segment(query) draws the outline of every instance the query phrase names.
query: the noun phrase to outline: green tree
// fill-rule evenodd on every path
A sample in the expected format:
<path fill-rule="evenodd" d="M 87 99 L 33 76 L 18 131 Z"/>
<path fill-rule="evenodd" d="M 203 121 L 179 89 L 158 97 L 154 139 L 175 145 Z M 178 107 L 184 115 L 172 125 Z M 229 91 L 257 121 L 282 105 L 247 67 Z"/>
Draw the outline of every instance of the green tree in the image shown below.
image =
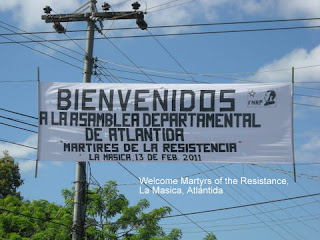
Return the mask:
<path fill-rule="evenodd" d="M 17 193 L 17 188 L 23 184 L 23 180 L 21 178 L 18 164 L 14 162 L 13 158 L 9 156 L 8 152 L 4 150 L 4 157 L 0 158 L 0 199 L 4 198 L 8 195 L 16 196 L 20 197 L 20 193 L 18 191 Z"/>
<path fill-rule="evenodd" d="M 66 204 L 62 206 L 44 200 L 32 201 L 24 201 L 16 190 L 23 182 L 20 177 L 18 165 L 14 163 L 13 159 L 6 152 L 0 163 L 1 196 L 0 201 L 0 240 L 6 239 L 13 240 L 70 240 L 72 229 L 73 199 L 74 191 L 68 190 L 62 191 Z M 85 232 L 87 240 L 179 240 L 183 237 L 180 229 L 173 228 L 170 233 L 166 234 L 159 224 L 160 219 L 169 214 L 172 210 L 168 207 L 164 207 L 147 211 L 149 207 L 149 203 L 146 199 L 142 199 L 135 205 L 130 206 L 129 201 L 123 194 L 120 194 L 114 181 L 109 181 L 102 187 L 91 188 L 87 192 L 87 206 L 86 227 Z M 215 235 L 211 234 L 206 236 L 205 240 L 216 240 Z"/>
<path fill-rule="evenodd" d="M 217 239 L 215 235 L 211 233 L 212 234 L 208 234 L 204 239 L 205 240 L 217 240 Z"/>
<path fill-rule="evenodd" d="M 21 240 L 25 240 L 29 239 L 36 240 L 69 240 L 72 222 L 72 209 L 69 207 L 63 207 L 44 200 L 32 201 L 33 202 L 23 201 L 20 197 L 8 195 L 5 199 L 0 199 L 0 239 Z"/>
<path fill-rule="evenodd" d="M 159 222 L 163 216 L 165 216 L 171 212 L 170 207 L 164 207 L 145 212 L 149 207 L 149 202 L 145 199 L 141 199 L 136 205 L 130 206 L 129 201 L 123 194 L 120 194 L 114 181 L 109 181 L 102 187 L 95 188 L 88 191 L 87 204 L 87 212 L 86 233 L 88 239 L 129 240 L 180 240 L 182 235 L 181 230 L 177 229 L 173 229 L 169 234 L 165 234 L 159 224 Z M 63 190 L 63 195 L 68 203 L 73 203 L 73 192 L 69 190 Z"/>
<path fill-rule="evenodd" d="M 95 188 L 88 191 L 87 208 L 86 235 L 86 239 L 91 240 L 98 240 L 102 239 L 115 240 L 180 240 L 182 235 L 181 230 L 177 229 L 173 229 L 169 234 L 165 234 L 159 224 L 160 219 L 171 211 L 168 207 L 154 209 L 149 212 L 144 212 L 149 206 L 149 202 L 144 199 L 140 200 L 136 205 L 130 206 L 128 200 L 123 194 L 119 194 L 115 182 L 110 181 L 102 188 Z M 62 190 L 66 201 L 66 206 L 61 206 L 44 200 L 32 201 L 24 201 L 16 196 L 7 195 L 4 199 L 0 199 L 0 239 L 24 240 L 28 239 L 37 240 L 65 240 L 70 239 L 72 226 L 73 198 L 73 192 L 69 190 Z"/>

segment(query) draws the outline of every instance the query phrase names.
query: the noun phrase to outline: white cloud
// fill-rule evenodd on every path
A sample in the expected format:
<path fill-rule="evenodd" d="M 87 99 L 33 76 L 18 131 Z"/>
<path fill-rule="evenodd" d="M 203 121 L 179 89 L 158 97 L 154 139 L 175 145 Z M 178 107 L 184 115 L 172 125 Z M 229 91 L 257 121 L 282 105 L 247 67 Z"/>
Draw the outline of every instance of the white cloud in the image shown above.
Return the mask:
<path fill-rule="evenodd" d="M 10 156 L 19 158 L 23 158 L 27 157 L 32 154 L 34 154 L 37 152 L 33 149 L 7 143 L 2 143 L 4 144 L 0 144 L 0 157 L 3 156 L 3 151 L 6 150 L 8 151 Z M 19 144 L 25 145 L 33 147 L 37 147 L 37 135 L 32 135 L 24 141 L 23 142 L 19 142 Z"/>
<path fill-rule="evenodd" d="M 18 0 L 12 0 L 8 1 L 0 1 L 0 11 L 11 11 L 14 20 L 18 22 L 20 27 L 22 27 L 26 30 L 41 29 L 45 28 L 46 25 L 42 19 L 41 21 L 41 15 L 44 15 L 43 8 L 47 5 L 51 6 L 56 13 L 61 13 L 67 11 L 72 12 L 77 9 L 77 7 L 81 6 L 85 1 L 81 0 L 70 0 L 66 1 L 54 0 L 26 0 L 22 1 Z"/>
<path fill-rule="evenodd" d="M 290 82 L 292 78 L 292 74 L 291 67 L 301 67 L 319 64 L 320 60 L 320 45 L 309 51 L 305 49 L 296 49 L 287 54 L 281 58 L 276 60 L 263 66 L 257 70 L 258 72 L 271 71 L 269 72 L 256 74 L 249 79 L 253 81 L 264 82 Z M 313 67 L 311 68 L 304 68 L 295 70 L 295 82 L 302 82 L 319 81 L 320 71 L 320 67 Z M 275 71 L 281 69 L 289 69 L 285 71 Z"/>
<path fill-rule="evenodd" d="M 309 141 L 301 146 L 301 149 L 304 150 L 318 150 L 319 152 L 320 148 L 320 136 L 313 136 Z"/>
<path fill-rule="evenodd" d="M 320 2 L 317 0 L 275 0 L 241 0 L 237 2 L 237 7 L 242 11 L 247 14 L 252 15 L 257 15 L 264 14 L 266 17 L 271 16 L 276 16 L 285 18 L 302 17 L 314 17 L 318 16 L 318 10 L 320 6 Z M 228 0 L 231 1 L 233 0 Z"/>
<path fill-rule="evenodd" d="M 30 160 L 26 160 L 28 161 L 21 161 L 19 162 L 19 166 L 20 172 L 24 173 L 25 172 L 34 171 L 36 166 L 36 161 Z M 37 166 L 40 167 L 40 164 Z"/>
<path fill-rule="evenodd" d="M 221 17 L 229 14 L 233 16 L 246 15 L 262 17 L 266 17 L 275 16 L 283 18 L 296 17 L 314 17 L 318 15 L 318 10 L 320 7 L 320 2 L 317 0 L 290 0 L 289 4 L 287 0 L 240 0 L 236 1 L 232 0 L 200 0 L 181 5 L 180 4 L 189 1 L 181 0 L 174 1 L 171 3 L 155 8 L 153 7 L 170 2 L 161 0 L 146 0 L 140 2 L 141 6 L 140 10 L 148 10 L 152 11 L 164 8 L 166 10 L 158 11 L 153 14 L 147 15 L 149 23 L 157 25 L 168 24 L 189 23 L 194 21 L 194 19 L 200 16 L 210 20 L 216 20 Z M 48 28 L 48 24 L 45 24 L 41 17 L 43 14 L 43 8 L 47 5 L 51 6 L 56 13 L 71 13 L 86 2 L 86 0 L 70 0 L 66 1 L 56 0 L 11 0 L 9 1 L 0 1 L 0 11 L 10 11 L 13 17 L 18 24 L 26 30 L 31 30 Z M 116 0 L 108 1 L 115 11 L 128 11 L 132 10 L 131 5 L 132 1 L 121 4 Z M 97 8 L 101 8 L 103 1 L 99 0 L 97 4 Z M 173 8 L 169 6 L 180 5 Z M 130 24 L 129 21 L 121 21 Z"/>
<path fill-rule="evenodd" d="M 0 144 L 0 157 L 4 156 L 3 155 L 3 151 L 7 150 L 9 153 L 9 155 L 15 159 L 19 164 L 20 171 L 23 172 L 33 171 L 35 167 L 35 163 L 36 164 L 34 160 L 21 160 L 20 162 L 19 158 L 29 158 L 30 155 L 34 156 L 36 153 L 36 151 L 30 148 L 28 148 L 21 146 L 11 144 L 7 143 L 2 143 L 4 144 Z M 25 145 L 33 147 L 37 147 L 37 135 L 32 135 L 25 140 L 26 141 L 20 142 L 18 143 L 24 145 Z M 40 163 L 38 167 L 42 166 Z"/>
<path fill-rule="evenodd" d="M 302 0 L 304 1 L 298 0 L 290 0 L 290 3 L 286 0 L 283 0 L 279 1 L 275 1 L 278 2 L 274 4 L 278 5 L 278 10 L 279 14 L 284 14 L 285 17 L 293 17 L 302 16 L 306 17 L 306 16 L 310 17 L 314 17 L 318 16 L 318 10 L 320 7 L 320 2 L 317 0 Z"/>
<path fill-rule="evenodd" d="M 296 156 L 297 162 L 303 163 L 301 162 L 315 163 L 319 163 L 320 145 L 320 136 L 316 134 L 313 132 L 310 137 L 308 141 L 303 144 L 299 147 L 297 148 L 296 152 Z"/>

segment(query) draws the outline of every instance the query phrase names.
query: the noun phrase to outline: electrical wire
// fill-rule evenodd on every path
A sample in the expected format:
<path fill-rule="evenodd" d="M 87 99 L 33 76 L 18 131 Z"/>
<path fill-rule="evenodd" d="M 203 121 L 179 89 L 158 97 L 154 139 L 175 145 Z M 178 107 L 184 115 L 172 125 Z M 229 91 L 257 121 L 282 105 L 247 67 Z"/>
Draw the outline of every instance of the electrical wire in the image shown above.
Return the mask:
<path fill-rule="evenodd" d="M 33 41 L 35 40 L 31 38 L 29 38 L 23 35 L 23 33 L 28 33 L 28 32 L 14 26 L 5 22 L 0 20 L 0 23 L 4 24 L 10 27 L 18 30 L 22 32 L 22 33 L 15 32 L 10 29 L 6 28 L 7 27 L 0 26 L 1 27 L 15 34 L 30 40 Z M 47 42 L 59 47 L 60 47 L 64 49 L 80 55 L 82 56 L 82 54 L 78 52 L 66 47 L 50 41 L 51 40 L 46 40 L 46 39 L 36 35 L 37 38 L 43 40 L 45 42 Z M 73 57 L 58 50 L 52 48 L 44 44 L 41 44 L 41 45 L 49 48 L 60 53 L 69 57 L 73 58 Z M 0 35 L 1 37 L 1 33 Z"/>
<path fill-rule="evenodd" d="M 250 223 L 245 223 L 229 224 L 221 225 L 207 226 L 205 227 L 212 228 L 229 227 L 242 226 L 253 225 L 257 225 L 262 223 L 252 222 L 248 222 Z M 296 220 L 300 218 L 303 218 L 310 217 L 310 215 L 304 215 L 300 216 L 287 218 L 277 219 L 278 220 L 264 221 L 267 222 L 281 222 L 281 224 L 286 224 L 286 223 L 282 221 L 292 220 Z M 320 214 L 316 214 L 312 220 L 315 220 L 320 218 L 316 216 L 320 216 Z M 194 228 L 196 227 L 192 227 L 186 226 L 187 227 L 184 229 L 189 229 Z M 306 221 L 306 219 L 302 219 L 300 220 Z M 162 228 L 165 229 L 172 229 L 170 228 Z M 183 230 L 183 228 L 179 227 L 179 228 Z M 298 222 L 300 221 L 296 221 L 294 222 Z M 217 231 L 215 230 L 213 229 L 213 231 Z M 172 223 L 171 225 L 173 225 Z"/>
<path fill-rule="evenodd" d="M 128 80 L 138 82 L 139 82 L 147 83 L 152 84 L 156 82 L 152 82 L 144 80 L 137 79 L 125 77 L 117 76 L 119 75 L 113 75 L 117 77 L 116 78 Z M 108 77 L 112 77 L 112 75 L 104 74 L 100 74 L 102 75 L 106 77 L 106 76 Z"/>
<path fill-rule="evenodd" d="M 23 80 L 9 81 L 2 81 L 1 79 L 0 83 L 18 83 L 33 82 L 39 82 L 36 80 Z"/>
<path fill-rule="evenodd" d="M 292 104 L 304 106 L 315 107 L 319 108 L 320 106 L 318 105 L 307 104 L 301 103 L 296 103 L 296 102 Z"/>
<path fill-rule="evenodd" d="M 251 215 L 257 219 L 263 224 L 265 225 L 271 230 L 279 236 L 284 239 L 287 239 L 281 235 L 278 231 L 279 230 L 277 230 L 273 228 L 263 221 L 263 219 L 256 215 L 255 215 L 251 209 L 246 209 Z M 228 196 L 230 196 L 233 200 L 239 204 L 241 204 L 238 198 L 237 198 L 231 194 L 227 192 L 226 192 Z M 231 188 L 235 191 L 241 196 L 243 197 L 242 194 L 239 193 L 237 189 L 236 189 L 231 185 L 229 185 L 230 187 Z M 195 164 L 193 162 L 193 166 L 199 170 L 202 171 L 202 169 Z M 255 206 L 261 213 L 263 211 L 259 209 L 259 208 Z M 211 179 L 205 172 L 204 175 Z M 209 168 L 205 163 L 204 165 L 207 169 Z M 219 173 L 219 169 L 217 172 Z M 283 229 L 285 230 L 284 227 Z M 221 176 L 221 173 L 220 174 Z"/>
<path fill-rule="evenodd" d="M 170 9 L 176 7 L 191 3 L 192 2 L 197 1 L 195 0 L 191 0 L 178 4 L 164 8 L 158 9 L 148 12 L 146 13 L 152 13 L 161 11 Z"/>
<path fill-rule="evenodd" d="M 81 46 L 74 40 L 66 33 L 64 33 L 65 35 L 66 36 L 78 47 L 82 50 L 83 50 L 86 55 L 86 50 Z M 80 54 L 82 55 L 81 52 Z"/>
<path fill-rule="evenodd" d="M 196 226 L 202 230 L 203 231 L 209 234 L 209 232 L 207 231 L 202 227 L 186 215 L 183 213 L 176 207 L 163 197 L 160 194 L 156 193 L 156 195 L 166 202 L 166 203 L 177 211 L 182 215 L 180 216 L 184 216 L 191 222 Z M 138 177 L 132 172 L 127 168 L 119 162 L 117 162 L 119 165 L 134 177 L 138 180 L 139 180 L 139 177 Z M 151 189 L 148 185 L 144 183 L 144 184 L 147 188 Z M 162 218 L 164 218 L 163 216 Z"/>
<path fill-rule="evenodd" d="M 293 95 L 298 96 L 308 97 L 315 98 L 320 98 L 320 96 L 308 95 L 302 94 L 298 94 L 296 93 Z"/>
<path fill-rule="evenodd" d="M 313 230 L 317 232 L 317 230 L 316 230 L 310 226 L 306 225 L 305 223 L 298 219 L 293 216 L 290 212 L 286 212 L 285 210 L 282 211 L 291 217 L 293 217 L 297 220 L 302 224 L 306 226 L 311 228 Z M 254 188 L 249 185 L 247 186 L 260 196 L 266 200 L 268 200 L 267 198 Z M 271 185 L 272 187 L 281 193 L 284 197 L 288 198 L 288 196 L 283 192 L 276 188 L 275 186 Z M 290 228 L 290 231 L 293 232 L 298 235 L 302 238 L 303 238 L 302 236 L 289 226 L 287 227 Z M 261 177 L 263 177 L 260 174 L 253 169 L 251 167 L 251 170 L 257 174 Z M 235 177 L 237 176 L 228 169 L 226 169 L 227 171 Z M 277 206 L 277 204 L 275 203 L 271 203 L 275 206 Z M 295 200 L 292 200 L 294 203 L 296 205 Z M 273 213 L 272 214 L 274 217 Z"/>
<path fill-rule="evenodd" d="M 152 74 L 148 73 L 149 76 L 151 76 L 155 77 L 168 79 L 182 81 L 193 82 L 192 80 L 183 78 L 171 77 L 170 76 L 162 75 Z M 126 70 L 122 70 L 108 67 L 103 67 L 106 69 L 119 72 L 129 73 L 133 74 L 142 75 L 142 73 L 138 72 L 130 71 Z M 206 82 L 200 82 L 203 83 L 208 83 Z"/>
<path fill-rule="evenodd" d="M 146 67 L 147 66 L 138 66 L 142 69 L 147 72 L 149 72 L 166 75 L 186 76 L 190 75 L 194 76 L 211 77 L 215 77 L 226 76 L 226 75 L 230 76 L 239 75 L 258 74 L 274 72 L 285 71 L 291 71 L 292 69 L 293 68 L 288 68 L 269 70 L 250 72 L 230 73 L 189 73 L 187 74 L 183 72 L 174 71 L 162 69 Z M 136 67 L 131 65 L 122 64 L 101 59 L 97 59 L 97 61 L 105 62 L 106 63 L 120 67 L 129 69 L 136 70 Z M 307 66 L 295 67 L 295 69 L 309 68 L 312 67 L 320 67 L 320 63 L 319 65 L 311 65 Z M 229 79 L 234 80 L 240 80 L 250 82 L 258 82 L 256 81 L 251 81 L 243 79 L 231 78 Z M 294 82 L 297 83 L 306 83 L 304 82 Z M 178 79 L 181 80 L 187 80 L 185 79 Z M 314 83 L 318 83 L 316 82 L 311 82 Z"/>
<path fill-rule="evenodd" d="M 320 195 L 320 193 L 315 193 L 313 194 L 303 195 L 299 196 L 286 198 L 274 200 L 267 201 L 261 202 L 252 203 L 248 204 L 240 205 L 229 207 L 215 209 L 200 211 L 196 212 L 192 212 L 181 214 L 179 214 L 167 216 L 161 217 L 164 218 L 170 218 L 186 216 L 203 214 L 213 212 L 223 211 L 227 210 L 243 208 L 254 206 L 267 204 L 276 202 L 280 202 L 289 201 L 295 199 L 299 199 L 311 197 Z"/>
<path fill-rule="evenodd" d="M 36 159 L 24 158 L 18 157 L 14 157 L 14 159 L 16 159 L 28 161 L 38 161 Z"/>
<path fill-rule="evenodd" d="M 315 216 L 315 215 L 303 207 L 301 207 L 299 208 L 310 216 L 311 214 L 311 216 Z M 284 193 L 285 192 L 278 189 L 278 188 L 273 185 L 271 185 L 274 189 L 278 191 L 278 192 L 286 197 L 289 197 Z M 300 221 L 302 220 L 296 219 L 300 222 L 307 227 L 317 232 L 319 231 L 313 227 L 308 225 L 303 222 Z M 254 169 L 249 165 L 249 169 L 250 169 L 259 176 L 262 177 L 261 174 L 260 174 Z M 288 215 L 293 217 L 291 213 L 289 212 L 287 213 Z M 293 204 L 296 204 L 295 201 L 296 200 L 291 200 L 295 203 Z"/>
<path fill-rule="evenodd" d="M 288 30 L 307 29 L 320 28 L 320 26 L 316 25 L 317 26 L 298 26 L 292 27 L 270 28 L 251 29 L 233 30 L 218 31 L 196 32 L 191 32 L 177 33 L 157 34 L 153 34 L 153 36 L 158 37 L 182 36 L 201 35 L 216 34 L 237 33 L 250 32 L 271 31 Z M 23 41 L 14 41 L 5 37 L 0 35 L 0 36 L 9 40 L 9 42 L 0 42 L 0 46 L 2 44 L 11 44 L 15 43 L 19 44 L 32 43 L 46 42 L 48 41 L 53 42 L 57 42 L 72 41 L 69 39 L 55 39 L 45 40 Z M 144 38 L 153 37 L 149 35 L 127 35 L 125 36 L 111 36 L 107 38 L 110 39 L 121 39 Z M 82 41 L 89 40 L 86 38 L 74 38 L 71 40 L 76 41 Z M 98 40 L 104 39 L 106 38 L 100 37 L 96 37 L 93 39 Z"/>
<path fill-rule="evenodd" d="M 320 20 L 320 18 L 294 18 L 292 19 L 281 19 L 261 20 L 246 21 L 228 22 L 222 22 L 210 23 L 206 23 L 186 24 L 169 25 L 155 26 L 151 26 L 147 28 L 171 28 L 188 27 L 192 27 L 211 26 L 218 26 L 229 25 L 248 24 L 267 23 L 287 22 L 298 21 L 307 21 Z M 118 30 L 122 30 L 120 29 L 115 29 Z"/>
<path fill-rule="evenodd" d="M 320 165 L 320 163 L 296 163 L 296 165 Z"/>
<path fill-rule="evenodd" d="M 309 87 L 295 86 L 295 88 L 305 89 L 314 90 L 320 91 L 320 88 L 316 88 L 312 87 L 313 88 Z"/>
<path fill-rule="evenodd" d="M 26 145 L 13 142 L 3 139 L 0 139 L 1 142 L 9 143 L 15 145 L 24 147 L 36 150 L 38 149 L 35 147 L 30 146 Z"/>
<path fill-rule="evenodd" d="M 0 107 L 0 110 L 3 111 L 11 113 L 22 116 L 34 119 L 38 120 L 37 119 L 39 118 L 29 115 L 14 111 L 6 109 Z"/>
<path fill-rule="evenodd" d="M 36 127 L 37 129 L 38 126 L 33 124 L 27 123 L 26 122 L 11 118 L 3 116 L 0 115 L 0 119 L 1 118 L 12 121 L 24 124 L 29 126 Z"/>
<path fill-rule="evenodd" d="M 250 164 L 250 165 L 265 169 L 269 170 L 274 172 L 281 173 L 289 175 L 291 175 L 294 173 L 291 171 L 287 171 L 280 169 L 264 166 L 263 166 L 259 164 Z M 310 180 L 317 180 L 319 179 L 320 181 L 320 176 L 316 176 L 303 173 L 297 173 L 295 174 L 299 177 L 308 177 L 308 179 L 313 178 Z"/>
<path fill-rule="evenodd" d="M 147 8 L 147 10 L 145 11 L 152 9 L 164 6 L 165 5 L 167 5 L 178 1 L 182 1 L 180 0 L 171 0 L 171 1 L 160 4 L 152 7 Z"/>
<path fill-rule="evenodd" d="M 193 76 L 189 74 L 189 73 L 183 66 L 173 55 L 157 38 L 147 29 L 146 29 L 148 32 L 153 38 L 161 47 L 169 56 L 173 59 L 186 74 L 190 77 L 193 82 L 197 82 L 193 77 Z"/>
<path fill-rule="evenodd" d="M 233 231 L 246 230 L 250 230 L 260 228 L 264 228 L 267 226 L 252 226 L 254 227 L 242 228 L 225 229 L 220 230 L 218 229 L 213 231 L 216 232 L 224 232 Z M 316 217 L 318 218 L 312 218 L 306 219 L 303 221 L 308 221 L 317 220 L 320 218 Z M 296 223 L 299 221 L 291 221 L 293 222 L 284 223 L 286 222 L 280 224 L 285 225 L 286 225 L 294 223 Z M 187 234 L 194 233 L 199 233 L 202 231 L 195 231 L 191 232 L 183 232 L 185 233 L 189 233 Z M 276 226 L 279 224 L 272 224 L 269 226 Z"/>
<path fill-rule="evenodd" d="M 151 76 L 149 76 L 132 61 L 131 58 L 128 57 L 127 54 L 126 54 L 116 45 L 111 41 L 109 37 L 108 37 L 104 34 L 101 32 L 102 36 L 103 34 L 104 39 L 108 40 L 108 42 L 114 46 L 124 57 L 128 60 L 137 68 L 143 73 L 145 74 L 145 75 L 150 81 L 156 83 L 149 77 Z"/>
<path fill-rule="evenodd" d="M 213 168 L 203 171 L 195 173 L 188 175 L 177 177 L 176 177 L 172 179 L 177 179 L 186 178 L 202 174 L 206 172 L 211 172 L 218 169 L 227 167 L 228 166 L 232 165 L 231 163 L 229 164 L 224 165 L 217 167 Z M 118 184 L 118 186 L 125 186 L 140 185 L 140 183 L 126 183 L 122 184 Z"/>
<path fill-rule="evenodd" d="M 26 131 L 34 133 L 38 133 L 39 132 L 28 129 L 23 128 L 12 125 L 6 123 L 0 122 L 1 125 L 3 125 L 14 128 Z"/>
<path fill-rule="evenodd" d="M 293 19 L 285 19 L 263 20 L 246 21 L 234 22 L 229 22 L 207 23 L 188 24 L 172 25 L 152 26 L 148 26 L 148 29 L 154 29 L 169 28 L 190 27 L 212 26 L 227 25 L 249 24 L 264 23 L 286 22 L 299 21 L 307 21 L 320 20 L 320 18 L 297 18 Z M 24 35 L 48 34 L 55 34 L 58 32 L 54 31 L 45 31 L 29 32 L 25 31 L 22 33 L 0 33 L 0 36 Z M 138 27 L 120 27 L 122 28 L 100 29 L 103 30 L 113 31 L 130 30 L 137 30 L 140 28 Z M 82 32 L 86 32 L 89 30 L 85 29 L 81 30 L 80 29 L 78 30 L 68 30 L 65 32 L 71 33 Z M 0 21 L 1 22 L 8 25 L 8 24 L 2 21 Z"/>
<path fill-rule="evenodd" d="M 19 212 L 10 210 L 3 208 L 0 207 L 0 210 L 12 213 L 16 215 L 18 215 L 26 217 L 32 219 L 39 220 L 43 222 L 48 222 L 58 225 L 66 227 L 70 229 L 70 227 L 69 226 L 62 223 L 56 222 L 51 220 L 47 220 L 40 218 L 24 214 L 23 214 Z"/>
<path fill-rule="evenodd" d="M 117 80 L 117 82 L 118 82 L 122 83 L 123 82 L 110 71 L 109 70 L 109 69 L 99 66 L 99 62 L 97 61 L 98 62 L 94 61 L 97 63 L 96 68 L 103 76 L 104 71 L 107 71 L 113 78 Z M 108 77 L 104 75 L 106 78 Z"/>
<path fill-rule="evenodd" d="M 270 210 L 262 212 L 254 213 L 254 215 L 260 215 L 272 212 L 276 212 L 289 209 L 295 208 L 299 206 L 305 206 L 311 204 L 312 204 L 320 202 L 317 200 L 315 201 L 309 202 L 307 203 L 299 204 L 292 206 L 281 208 L 273 209 L 275 210 Z M 245 215 L 241 215 L 229 217 L 221 218 L 217 218 L 206 220 L 196 221 L 199 223 L 205 223 L 210 222 L 223 221 L 240 218 L 253 217 L 253 215 L 251 214 L 247 214 Z M 191 223 L 189 222 L 175 222 L 171 223 L 161 223 L 161 225 L 186 225 Z"/>
<path fill-rule="evenodd" d="M 150 70 L 145 68 L 140 68 L 144 71 L 147 72 L 151 72 L 161 74 L 169 75 L 186 76 L 198 76 L 214 78 L 220 78 L 230 80 L 235 80 L 239 81 L 248 82 L 259 83 L 256 81 L 246 80 L 244 79 L 234 78 L 219 76 L 222 74 L 210 74 L 188 73 L 190 74 L 184 73 L 162 72 Z M 98 61 L 100 61 L 112 64 L 118 66 L 127 68 L 135 70 L 137 69 L 135 67 L 112 62 L 104 60 L 98 59 Z M 204 82 L 198 81 L 198 83 L 207 83 L 209 82 Z M 195 82 L 191 80 L 181 79 L 182 80 L 190 81 Z"/>
<path fill-rule="evenodd" d="M 0 36 L 1 37 L 6 39 L 10 41 L 12 42 L 10 43 L 16 43 L 29 49 L 37 52 L 54 59 L 71 66 L 75 68 L 83 70 L 82 69 L 82 68 L 68 62 L 64 60 L 58 58 L 46 53 L 31 47 L 26 45 L 22 43 L 11 39 L 4 36 Z M 31 41 L 34 42 L 40 42 L 38 41 Z"/>

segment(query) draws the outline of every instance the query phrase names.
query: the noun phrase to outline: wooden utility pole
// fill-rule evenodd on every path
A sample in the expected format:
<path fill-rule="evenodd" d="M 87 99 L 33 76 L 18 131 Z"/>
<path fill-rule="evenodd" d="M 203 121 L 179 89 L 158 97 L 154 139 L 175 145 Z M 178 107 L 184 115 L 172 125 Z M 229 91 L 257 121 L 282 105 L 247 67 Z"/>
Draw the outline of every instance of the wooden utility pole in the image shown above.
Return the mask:
<path fill-rule="evenodd" d="M 83 13 L 61 14 L 50 14 L 52 10 L 48 5 L 43 9 L 46 15 L 42 15 L 42 19 L 47 23 L 54 23 L 53 27 L 59 33 L 65 33 L 66 29 L 61 24 L 61 22 L 87 21 L 87 33 L 84 63 L 83 82 L 86 83 L 90 83 L 91 79 L 93 63 L 94 30 L 96 26 L 96 21 L 111 20 L 136 19 L 136 22 L 143 31 L 147 28 L 147 24 L 144 20 L 144 12 L 138 11 L 140 4 L 136 2 L 131 5 L 135 11 L 127 12 L 107 12 L 110 8 L 110 4 L 104 3 L 102 7 L 105 12 L 98 12 L 96 6 L 96 0 L 91 0 L 79 8 L 80 9 L 86 8 L 89 4 L 90 12 Z M 82 240 L 84 237 L 85 214 L 86 204 L 85 199 L 87 186 L 86 179 L 86 162 L 77 162 L 76 167 L 75 185 L 74 208 L 72 236 L 72 240 Z"/>

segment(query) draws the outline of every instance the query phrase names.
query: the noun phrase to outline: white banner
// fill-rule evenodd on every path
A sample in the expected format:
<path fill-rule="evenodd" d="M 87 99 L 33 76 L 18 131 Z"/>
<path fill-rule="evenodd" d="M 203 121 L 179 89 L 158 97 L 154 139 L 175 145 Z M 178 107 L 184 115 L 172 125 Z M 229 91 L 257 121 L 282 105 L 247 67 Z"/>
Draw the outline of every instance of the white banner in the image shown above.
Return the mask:
<path fill-rule="evenodd" d="M 132 84 L 70 83 L 51 83 L 41 82 L 39 90 L 39 126 L 38 159 L 42 161 L 85 161 L 178 162 L 212 162 L 245 163 L 293 163 L 292 144 L 292 84 Z"/>

